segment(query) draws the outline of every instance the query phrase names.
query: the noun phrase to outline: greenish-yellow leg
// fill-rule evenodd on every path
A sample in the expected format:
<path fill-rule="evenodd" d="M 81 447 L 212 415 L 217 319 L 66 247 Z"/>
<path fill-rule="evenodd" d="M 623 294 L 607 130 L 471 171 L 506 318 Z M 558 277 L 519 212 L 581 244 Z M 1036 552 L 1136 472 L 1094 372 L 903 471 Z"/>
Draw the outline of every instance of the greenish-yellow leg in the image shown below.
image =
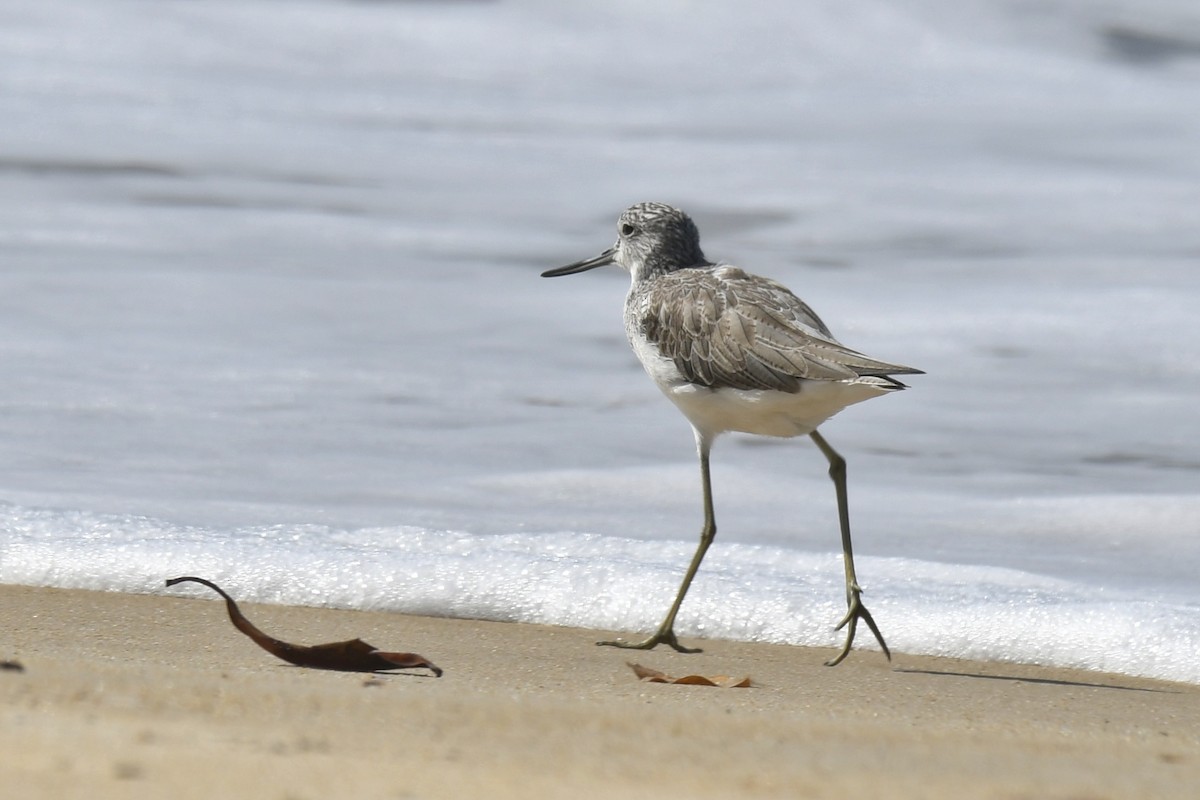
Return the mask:
<path fill-rule="evenodd" d="M 698 648 L 688 648 L 679 643 L 673 630 L 675 619 L 693 579 L 708 549 L 715 537 L 716 527 L 713 506 L 709 463 L 710 441 L 697 432 L 697 446 L 700 459 L 704 508 L 704 522 L 698 546 L 671 607 L 659 628 L 646 639 L 636 642 L 627 642 L 623 640 L 601 641 L 597 645 L 647 650 L 664 643 L 681 653 L 697 653 L 702 651 Z"/>
<path fill-rule="evenodd" d="M 847 626 L 847 636 L 841 652 L 825 664 L 835 666 L 843 661 L 849 653 L 856 634 L 857 623 L 861 619 L 869 627 L 890 662 L 890 651 L 873 618 L 861 599 L 862 590 L 857 581 L 855 572 L 850 531 L 846 479 L 846 461 L 828 443 L 820 434 L 815 431 L 809 435 L 829 461 L 829 474 L 835 485 L 843 550 L 848 611 L 837 626 L 836 631 Z"/>

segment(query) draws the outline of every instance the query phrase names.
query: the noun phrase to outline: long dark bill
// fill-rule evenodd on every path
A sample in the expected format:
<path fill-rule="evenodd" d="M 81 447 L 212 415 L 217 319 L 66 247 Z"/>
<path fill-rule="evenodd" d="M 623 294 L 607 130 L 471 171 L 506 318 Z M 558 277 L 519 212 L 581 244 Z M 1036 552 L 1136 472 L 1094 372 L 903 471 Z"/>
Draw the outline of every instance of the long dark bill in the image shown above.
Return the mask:
<path fill-rule="evenodd" d="M 610 248 L 594 258 L 584 260 L 543 272 L 540 277 L 555 277 L 573 274 L 582 272 L 613 263 L 616 248 Z"/>

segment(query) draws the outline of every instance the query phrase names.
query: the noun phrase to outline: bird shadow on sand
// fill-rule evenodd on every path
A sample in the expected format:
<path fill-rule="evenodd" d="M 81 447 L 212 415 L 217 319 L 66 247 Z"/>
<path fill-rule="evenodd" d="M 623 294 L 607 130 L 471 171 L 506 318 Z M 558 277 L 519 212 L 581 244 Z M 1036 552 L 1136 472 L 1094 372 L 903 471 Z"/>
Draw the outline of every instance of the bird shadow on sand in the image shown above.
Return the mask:
<path fill-rule="evenodd" d="M 1178 690 L 1162 688 L 1128 686 L 1110 683 L 1093 682 L 1031 677 L 1016 675 L 1001 675 L 942 670 L 897 667 L 892 670 L 899 673 L 918 674 L 945 677 L 956 677 L 1009 682 L 1083 688 L 1092 688 L 1122 691 L 1177 694 L 1182 693 Z"/>

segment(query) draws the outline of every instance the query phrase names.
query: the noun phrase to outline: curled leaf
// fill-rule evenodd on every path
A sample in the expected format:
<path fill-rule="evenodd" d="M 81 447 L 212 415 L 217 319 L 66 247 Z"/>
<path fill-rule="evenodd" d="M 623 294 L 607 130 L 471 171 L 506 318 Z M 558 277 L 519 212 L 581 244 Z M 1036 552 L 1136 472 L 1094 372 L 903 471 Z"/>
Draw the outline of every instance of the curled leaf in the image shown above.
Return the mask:
<path fill-rule="evenodd" d="M 443 671 L 431 662 L 416 653 L 383 652 L 360 639 L 310 646 L 292 644 L 270 637 L 251 624 L 240 611 L 234 600 L 216 584 L 203 578 L 185 576 L 165 581 L 168 587 L 185 582 L 195 582 L 211 588 L 225 600 L 230 620 L 234 626 L 266 651 L 281 659 L 297 666 L 338 671 L 367 672 L 413 668 L 428 668 L 439 678 Z"/>
<path fill-rule="evenodd" d="M 721 675 L 709 677 L 698 675 L 688 675 L 676 678 L 657 670 L 634 663 L 627 662 L 628 666 L 632 669 L 639 679 L 645 682 L 707 686 L 725 688 L 747 688 L 752 686 L 751 680 L 748 676 L 740 678 Z"/>

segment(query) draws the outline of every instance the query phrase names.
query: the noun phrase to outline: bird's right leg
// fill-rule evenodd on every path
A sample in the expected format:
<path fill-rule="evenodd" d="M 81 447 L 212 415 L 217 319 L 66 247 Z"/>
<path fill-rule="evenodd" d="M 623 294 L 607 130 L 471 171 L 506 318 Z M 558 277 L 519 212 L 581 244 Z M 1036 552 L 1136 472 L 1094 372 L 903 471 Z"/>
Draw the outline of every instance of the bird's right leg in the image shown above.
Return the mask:
<path fill-rule="evenodd" d="M 709 547 L 715 538 L 716 528 L 713 505 L 709 461 L 711 440 L 697 432 L 696 437 L 701 469 L 704 510 L 704 522 L 700 537 L 700 541 L 675 598 L 665 618 L 657 630 L 646 639 L 636 642 L 627 642 L 623 640 L 601 641 L 597 645 L 647 650 L 663 643 L 682 653 L 699 653 L 702 649 L 685 647 L 679 643 L 673 629 L 675 619 L 693 579 Z"/>
<path fill-rule="evenodd" d="M 829 463 L 829 475 L 835 486 L 840 528 L 842 540 L 848 612 L 834 629 L 839 630 L 847 626 L 847 636 L 842 649 L 836 657 L 827 662 L 826 666 L 835 666 L 848 656 L 856 634 L 857 623 L 861 619 L 874 635 L 887 659 L 891 660 L 890 651 L 877 625 L 861 599 L 862 590 L 858 583 L 855 572 L 849 522 L 845 459 L 831 447 L 817 431 L 812 431 L 810 437 L 826 457 Z"/>

